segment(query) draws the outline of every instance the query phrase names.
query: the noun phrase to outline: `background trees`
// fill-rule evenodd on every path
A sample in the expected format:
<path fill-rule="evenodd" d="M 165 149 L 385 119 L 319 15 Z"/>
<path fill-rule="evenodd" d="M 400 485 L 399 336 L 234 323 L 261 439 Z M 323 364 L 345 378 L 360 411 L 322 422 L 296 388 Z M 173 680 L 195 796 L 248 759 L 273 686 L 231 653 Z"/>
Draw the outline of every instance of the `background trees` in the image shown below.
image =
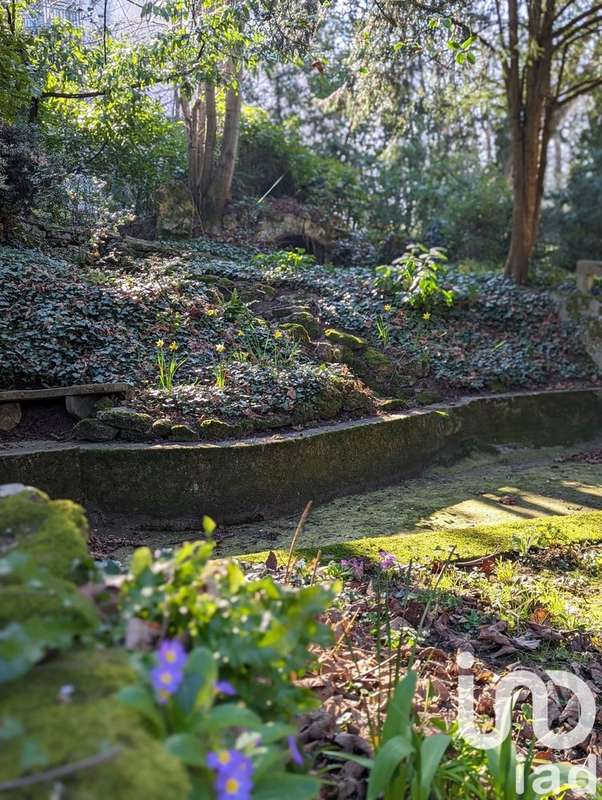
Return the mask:
<path fill-rule="evenodd" d="M 24 25 L 33 4 L 3 0 L 0 4 L 0 113 L 4 122 L 35 123 L 41 143 L 68 174 L 98 176 L 116 203 L 133 207 L 140 215 L 152 212 L 155 186 L 185 175 L 194 200 L 199 229 L 217 230 L 230 197 L 293 195 L 325 217 L 334 215 L 354 233 L 361 233 L 385 259 L 416 238 L 448 249 L 450 256 L 502 265 L 517 282 L 525 282 L 533 259 L 552 258 L 565 264 L 576 255 L 595 257 L 601 234 L 585 197 L 595 197 L 599 164 L 594 143 L 599 117 L 592 104 L 602 83 L 602 7 L 594 0 L 475 0 L 468 3 L 379 0 L 322 4 L 316 0 L 242 0 L 219 4 L 210 0 L 159 0 L 135 7 L 125 19 L 97 17 L 85 26 L 61 18 L 41 28 Z"/>

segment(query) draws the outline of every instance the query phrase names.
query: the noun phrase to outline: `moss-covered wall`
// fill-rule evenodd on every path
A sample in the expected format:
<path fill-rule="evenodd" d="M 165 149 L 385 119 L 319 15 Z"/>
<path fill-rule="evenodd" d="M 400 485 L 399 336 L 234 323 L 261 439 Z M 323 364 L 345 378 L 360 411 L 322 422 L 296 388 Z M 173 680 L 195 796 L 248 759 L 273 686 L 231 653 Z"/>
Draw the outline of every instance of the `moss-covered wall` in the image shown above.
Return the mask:
<path fill-rule="evenodd" d="M 91 510 L 141 515 L 159 519 L 196 519 L 207 513 L 223 524 L 262 519 L 299 511 L 309 499 L 317 502 L 389 484 L 418 472 L 437 457 L 453 458 L 466 441 L 481 445 L 517 443 L 539 446 L 569 443 L 594 437 L 602 432 L 602 390 L 584 390 L 514 394 L 464 400 L 454 405 L 314 429 L 295 434 L 216 445 L 87 445 L 34 453 L 7 453 L 0 456 L 0 483 L 16 481 L 33 484 L 55 496 L 75 496 Z M 73 488 L 65 487 L 65 481 L 73 479 Z"/>

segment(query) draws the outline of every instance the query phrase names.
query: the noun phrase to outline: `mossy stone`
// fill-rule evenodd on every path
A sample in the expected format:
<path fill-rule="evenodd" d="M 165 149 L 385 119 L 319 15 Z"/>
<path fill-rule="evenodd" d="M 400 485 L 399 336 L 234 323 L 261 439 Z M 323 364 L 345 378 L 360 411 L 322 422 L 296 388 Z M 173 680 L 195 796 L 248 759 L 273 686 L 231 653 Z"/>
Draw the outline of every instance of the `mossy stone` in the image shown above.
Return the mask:
<path fill-rule="evenodd" d="M 347 347 L 341 347 L 338 355 L 340 362 L 346 364 L 352 371 L 359 378 L 369 387 L 379 392 L 390 394 L 397 391 L 399 382 L 398 368 L 390 358 L 375 348 L 368 346 L 360 351 L 351 349 Z"/>
<path fill-rule="evenodd" d="M 113 650 L 73 651 L 39 665 L 24 678 L 6 685 L 0 692 L 0 717 L 15 719 L 22 724 L 30 741 L 34 741 L 47 757 L 48 763 L 43 769 L 50 769 L 96 755 L 106 748 L 121 748 L 115 757 L 92 768 L 81 770 L 60 779 L 65 787 L 65 797 L 74 800 L 131 800 L 138 797 L 147 800 L 182 800 L 188 796 L 190 787 L 186 769 L 178 759 L 168 754 L 161 742 L 147 732 L 139 715 L 119 702 L 114 695 L 118 690 L 134 682 L 136 678 L 124 652 Z M 0 754 L 0 783 L 21 776 L 19 752 L 21 743 L 18 739 L 4 741 Z M 10 796 L 16 800 L 43 800 L 49 796 L 49 784 L 40 783 L 22 790 L 13 790 Z M 71 701 L 61 703 L 59 699 L 61 688 L 66 685 L 73 687 Z"/>
<path fill-rule="evenodd" d="M 399 397 L 397 398 L 390 398 L 385 400 L 380 403 L 380 408 L 383 412 L 390 413 L 397 411 L 406 409 L 410 405 L 409 398 Z"/>
<path fill-rule="evenodd" d="M 369 413 L 374 411 L 374 401 L 372 395 L 354 385 L 343 393 L 343 410 L 356 413 Z"/>
<path fill-rule="evenodd" d="M 164 438 L 168 438 L 172 430 L 173 425 L 170 419 L 166 418 L 161 418 L 154 421 L 151 429 L 153 435 L 159 437 Z"/>
<path fill-rule="evenodd" d="M 91 418 L 86 418 L 79 421 L 73 428 L 73 436 L 79 440 L 97 442 L 110 441 L 116 438 L 118 432 L 117 428 L 101 422 L 97 419 Z"/>
<path fill-rule="evenodd" d="M 285 318 L 285 323 L 300 325 L 306 330 L 311 339 L 315 339 L 320 335 L 321 329 L 318 319 L 313 314 L 308 311 L 296 311 Z"/>
<path fill-rule="evenodd" d="M 258 430 L 269 430 L 283 428 L 292 425 L 292 419 L 291 415 L 283 414 L 271 413 L 259 417 L 253 418 L 253 427 Z"/>
<path fill-rule="evenodd" d="M 309 306 L 296 304 L 298 305 L 290 305 L 278 306 L 271 309 L 271 315 L 277 319 L 286 319 L 299 313 L 308 314 L 312 314 Z"/>
<path fill-rule="evenodd" d="M 421 405 L 428 405 L 438 403 L 443 401 L 443 395 L 435 390 L 425 390 L 427 389 L 416 392 L 415 397 L 416 401 Z"/>
<path fill-rule="evenodd" d="M 97 418 L 100 422 L 122 430 L 134 431 L 142 433 L 147 433 L 150 429 L 153 421 L 150 415 L 125 407 L 115 407 L 98 412 Z"/>
<path fill-rule="evenodd" d="M 144 432 L 133 430 L 127 430 L 123 429 L 119 431 L 118 438 L 123 441 L 130 442 L 140 442 L 149 441 L 153 439 L 153 434 L 152 429 L 146 432 Z"/>
<path fill-rule="evenodd" d="M 77 592 L 76 586 L 71 582 L 49 575 L 44 576 L 39 585 L 32 581 L 27 584 L 21 583 L 11 583 L 9 575 L 4 577 L 0 586 L 0 626 L 19 623 L 31 626 L 42 634 L 58 623 L 66 630 L 91 632 L 98 626 L 98 619 L 94 606 L 90 600 Z M 69 603 L 63 602 L 68 597 Z"/>
<path fill-rule="evenodd" d="M 372 347 L 367 347 L 363 352 L 361 356 L 362 359 L 369 368 L 376 370 L 384 371 L 388 374 L 390 374 L 395 370 L 395 366 L 391 360 L 383 353 Z"/>
<path fill-rule="evenodd" d="M 343 407 L 343 396 L 341 391 L 332 386 L 327 386 L 314 401 L 314 405 L 320 417 L 326 420 L 335 419 L 339 414 Z"/>
<path fill-rule="evenodd" d="M 216 419 L 206 419 L 201 422 L 199 426 L 199 434 L 202 439 L 219 439 L 231 437 L 235 435 L 237 431 L 236 426 L 232 425 L 229 423 Z"/>
<path fill-rule="evenodd" d="M 301 401 L 303 402 L 296 403 L 291 414 L 291 421 L 293 425 L 301 425 L 309 423 L 307 422 L 317 421 L 319 417 L 319 414 L 314 404 L 308 401 Z"/>
<path fill-rule="evenodd" d="M 353 351 L 358 351 L 365 350 L 368 345 L 366 339 L 353 334 L 348 333 L 339 329 L 331 328 L 324 332 L 325 337 L 332 343 Z"/>
<path fill-rule="evenodd" d="M 305 327 L 298 323 L 292 323 L 289 322 L 281 324 L 281 328 L 289 333 L 290 336 L 296 341 L 302 343 L 309 343 L 311 340 L 310 335 Z"/>
<path fill-rule="evenodd" d="M 80 506 L 68 500 L 58 500 L 50 501 L 47 495 L 36 490 L 29 489 L 0 499 L 0 553 L 14 546 L 18 546 L 20 551 L 29 556 L 40 566 L 45 567 L 52 575 L 62 578 L 70 578 L 78 566 L 91 563 L 87 548 L 88 526 L 84 511 Z"/>
<path fill-rule="evenodd" d="M 189 426 L 182 424 L 171 426 L 169 438 L 171 441 L 188 442 L 199 441 L 199 433 Z"/>

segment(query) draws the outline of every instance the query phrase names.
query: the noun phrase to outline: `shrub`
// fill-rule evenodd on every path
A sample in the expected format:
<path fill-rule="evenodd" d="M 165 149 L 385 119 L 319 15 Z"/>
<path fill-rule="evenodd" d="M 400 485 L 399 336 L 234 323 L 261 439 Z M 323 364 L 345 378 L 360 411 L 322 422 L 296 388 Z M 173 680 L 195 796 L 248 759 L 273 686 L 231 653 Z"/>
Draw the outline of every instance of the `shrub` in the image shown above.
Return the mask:
<path fill-rule="evenodd" d="M 316 261 L 314 256 L 306 253 L 303 248 L 296 248 L 292 250 L 280 250 L 268 253 L 254 255 L 253 260 L 260 268 L 272 271 L 282 275 L 306 268 L 315 265 Z"/>
<path fill-rule="evenodd" d="M 442 286 L 440 276 L 441 262 L 446 260 L 444 253 L 438 248 L 429 249 L 420 244 L 413 244 L 407 248 L 405 254 L 390 265 L 376 267 L 375 286 L 387 294 L 396 296 L 401 303 L 413 308 L 427 311 L 433 307 L 442 305 L 449 306 L 453 303 L 454 292 Z"/>
<path fill-rule="evenodd" d="M 553 205 L 544 211 L 543 220 L 544 237 L 556 250 L 555 259 L 562 267 L 574 269 L 577 259 L 602 259 L 602 219 L 600 213 L 600 199 L 602 192 L 602 110 L 596 115 L 592 115 L 591 124 L 582 136 L 572 166 L 566 188 L 555 196 Z"/>
<path fill-rule="evenodd" d="M 270 190 L 270 197 L 293 196 L 300 202 L 315 206 L 330 215 L 341 214 L 347 221 L 358 222 L 363 217 L 367 201 L 359 171 L 339 159 L 317 154 L 302 142 L 294 122 L 281 124 L 271 121 L 267 113 L 259 109 L 248 107 L 244 109 L 241 127 L 239 155 L 234 182 L 234 192 L 237 197 L 246 195 L 260 197 Z"/>
<path fill-rule="evenodd" d="M 303 671 L 311 662 L 310 645 L 328 643 L 329 631 L 315 618 L 332 598 L 332 593 L 320 586 L 292 589 L 277 584 L 269 577 L 249 581 L 235 562 L 209 562 L 214 547 L 210 541 L 185 544 L 171 556 L 153 557 L 147 548 L 139 549 L 132 559 L 130 575 L 123 589 L 123 611 L 127 619 L 135 617 L 163 626 L 168 636 L 177 636 L 189 641 L 192 647 L 204 646 L 218 659 L 220 678 L 229 681 L 248 707 L 270 719 L 290 720 L 301 710 L 312 706 L 313 698 L 308 691 L 292 685 L 291 674 Z"/>
<path fill-rule="evenodd" d="M 40 144 L 39 138 L 34 128 L 26 125 L 10 125 L 0 122 L 0 223 L 9 224 L 12 218 L 31 209 L 39 195 L 51 185 L 54 175 L 47 156 Z"/>
<path fill-rule="evenodd" d="M 383 254 L 386 259 L 396 256 L 407 240 L 421 239 L 445 248 L 451 260 L 475 259 L 500 265 L 506 256 L 509 237 L 512 204 L 510 190 L 507 180 L 497 165 L 483 165 L 476 153 L 448 153 L 432 149 L 427 153 L 421 145 L 401 155 L 395 161 L 379 163 L 379 172 L 373 182 L 374 201 L 371 205 L 370 223 L 379 232 L 384 249 Z"/>
<path fill-rule="evenodd" d="M 154 192 L 161 183 L 184 175 L 186 164 L 186 139 L 182 123 L 168 118 L 161 103 L 149 97 L 132 93 L 73 107 L 73 102 L 55 101 L 45 109 L 42 121 L 45 140 L 49 149 L 59 155 L 71 175 L 84 174 L 102 182 L 114 205 L 125 207 L 134 206 L 139 213 L 147 213 L 152 209 Z"/>

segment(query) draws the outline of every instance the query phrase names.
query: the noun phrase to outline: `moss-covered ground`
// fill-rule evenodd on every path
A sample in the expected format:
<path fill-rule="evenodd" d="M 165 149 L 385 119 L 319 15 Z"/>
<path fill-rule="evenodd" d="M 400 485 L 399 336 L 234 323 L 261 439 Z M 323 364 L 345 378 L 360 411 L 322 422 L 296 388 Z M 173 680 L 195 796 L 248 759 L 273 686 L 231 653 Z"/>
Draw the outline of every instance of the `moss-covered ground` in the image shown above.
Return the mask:
<path fill-rule="evenodd" d="M 531 520 L 539 517 L 572 515 L 602 509 L 602 485 L 600 464 L 564 460 L 576 451 L 572 448 L 506 449 L 496 453 L 475 455 L 452 466 L 434 466 L 418 478 L 402 482 L 378 491 L 340 498 L 312 509 L 300 540 L 300 547 L 321 548 L 326 552 L 360 551 L 371 548 L 371 541 L 378 542 L 375 548 L 419 550 L 429 553 L 439 544 L 456 543 L 459 550 L 470 554 L 476 547 L 479 555 L 484 551 L 486 535 L 479 532 Z M 251 525 L 241 525 L 223 532 L 222 553 L 238 553 L 287 548 L 297 521 L 294 516 Z"/>

